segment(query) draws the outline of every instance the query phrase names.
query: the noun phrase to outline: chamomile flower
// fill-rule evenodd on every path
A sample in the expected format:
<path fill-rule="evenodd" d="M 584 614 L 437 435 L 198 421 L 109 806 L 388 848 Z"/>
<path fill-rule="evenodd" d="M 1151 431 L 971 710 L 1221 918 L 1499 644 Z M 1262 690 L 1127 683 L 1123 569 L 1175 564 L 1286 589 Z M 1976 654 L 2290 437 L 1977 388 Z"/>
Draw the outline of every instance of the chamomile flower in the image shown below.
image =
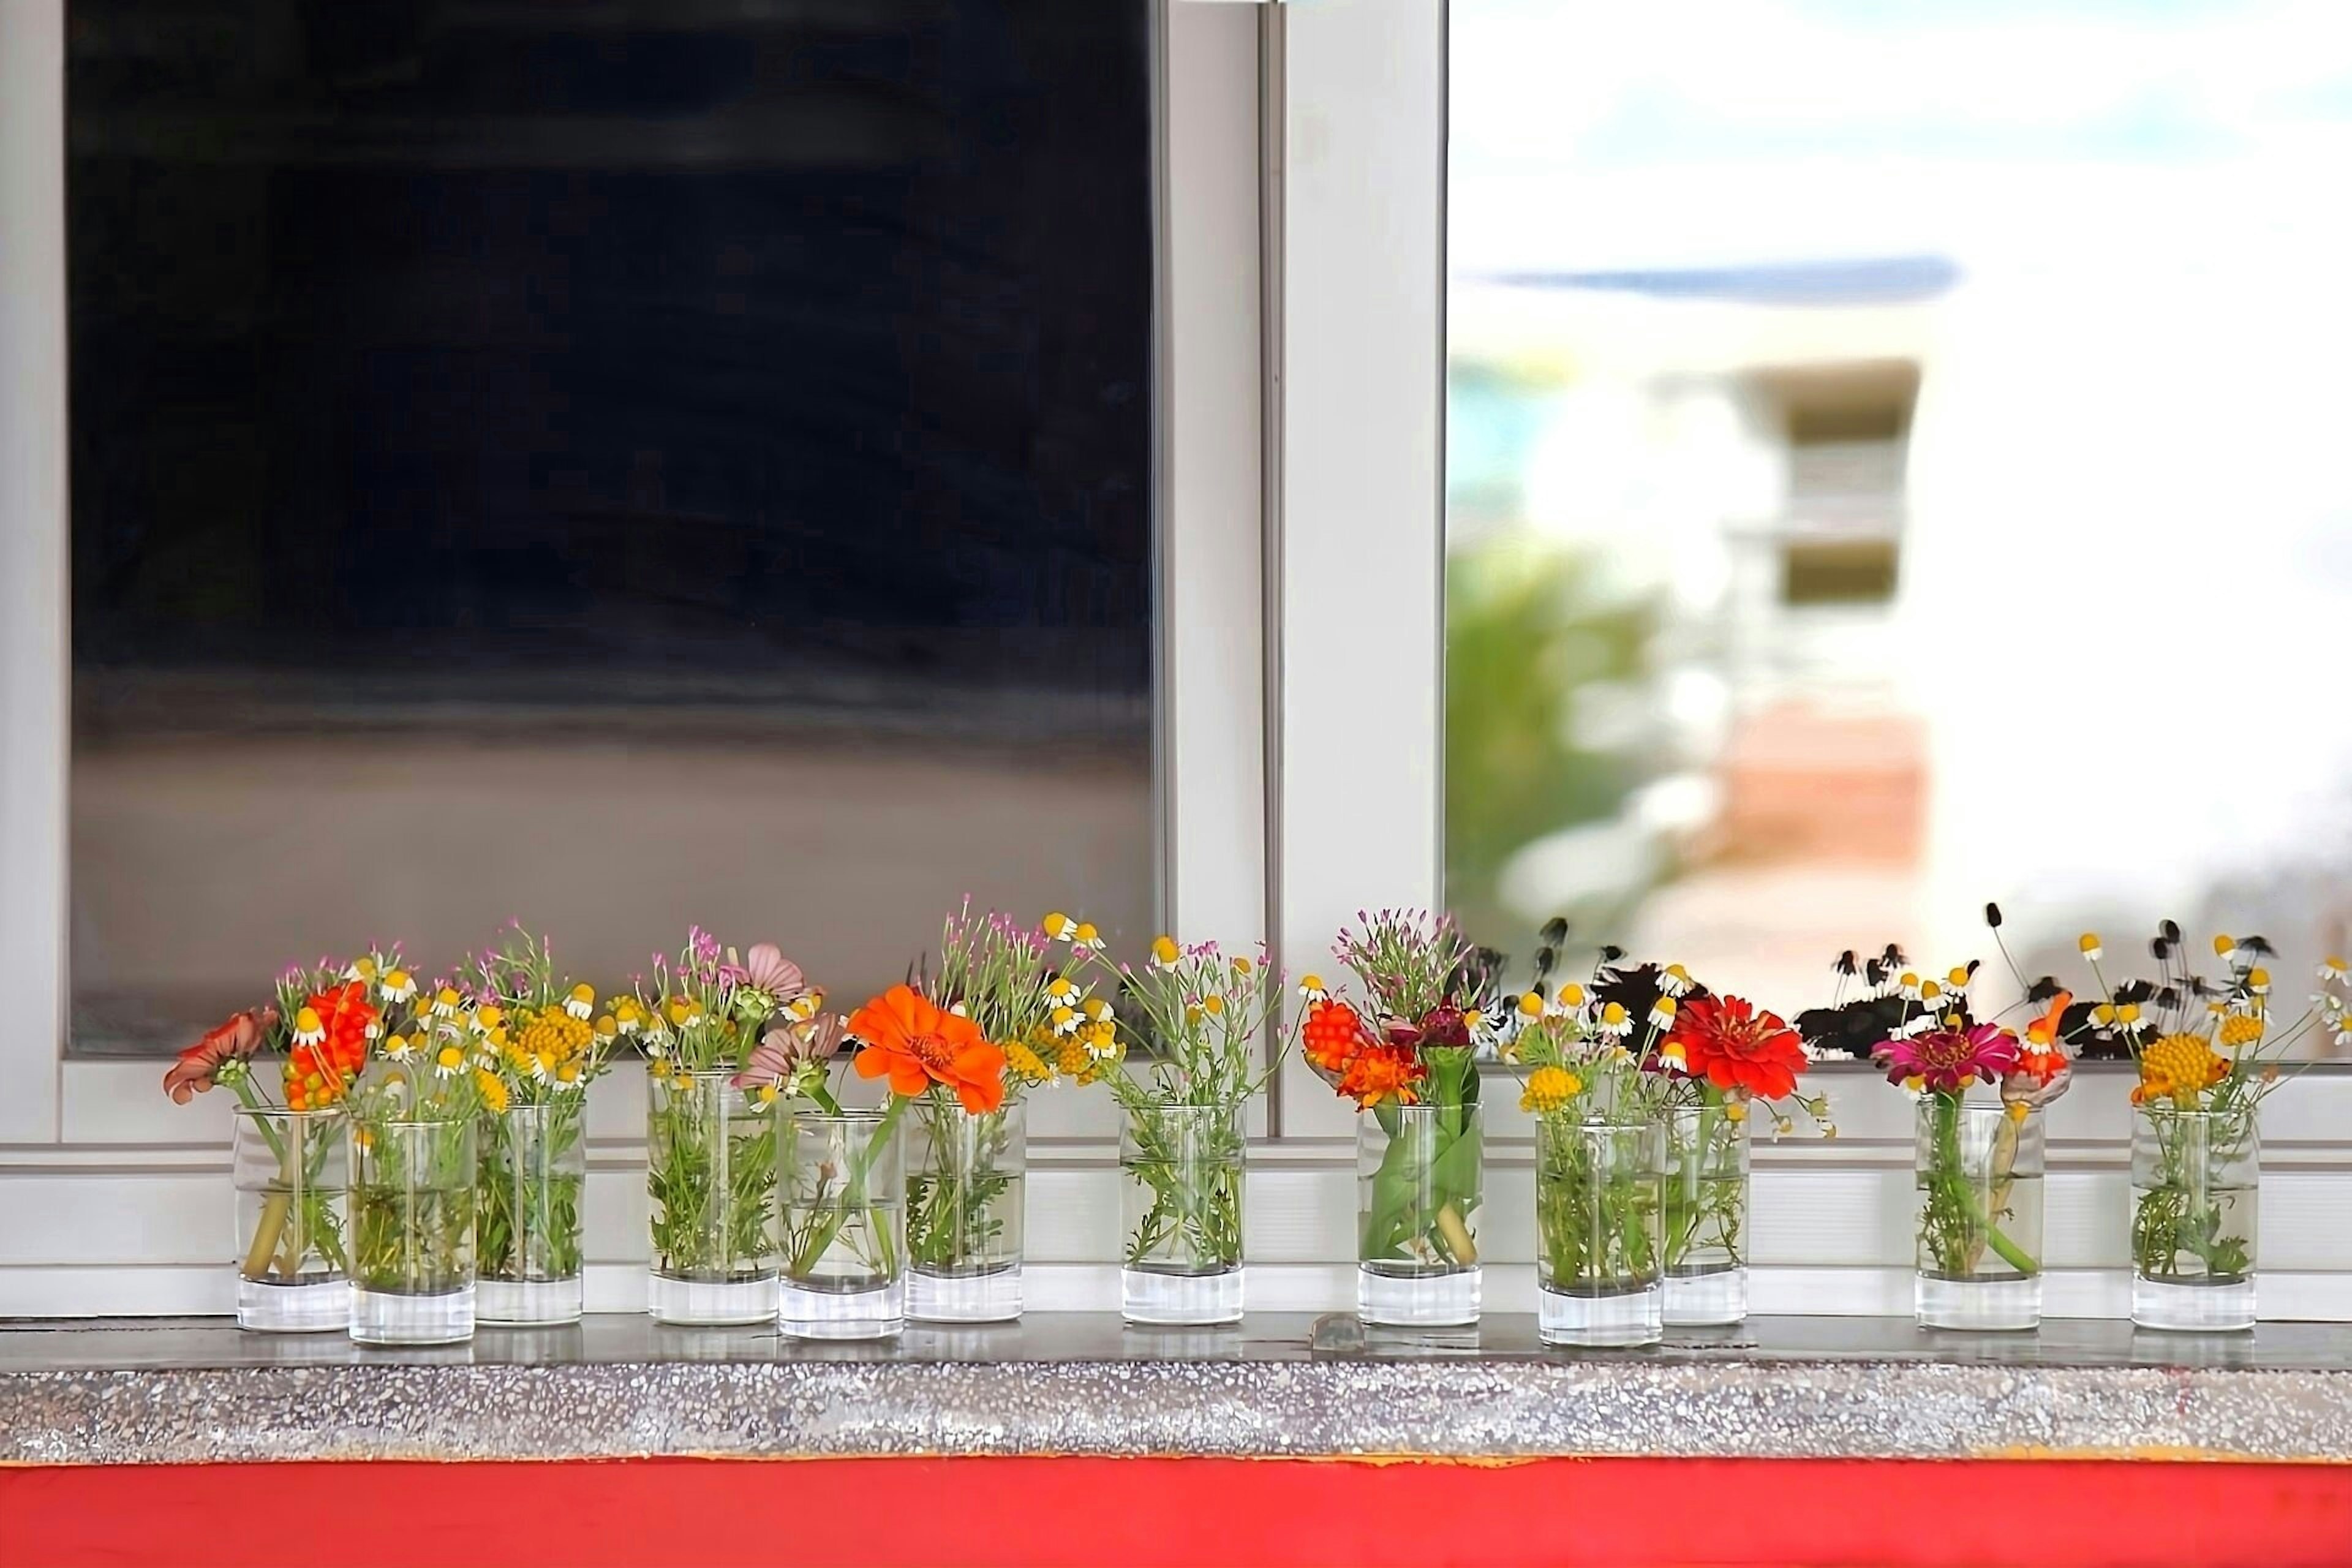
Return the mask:
<path fill-rule="evenodd" d="M 1054 1007 L 1048 1015 L 1050 1027 L 1055 1036 L 1068 1036 L 1076 1033 L 1080 1026 L 1080 1019 L 1077 1009 L 1066 1005 Z"/>
<path fill-rule="evenodd" d="M 2078 939 L 2078 950 L 2082 957 L 2087 962 L 2095 963 L 2104 958 L 2104 948 L 2100 938 L 2096 932 L 2084 932 Z"/>
<path fill-rule="evenodd" d="M 1647 1016 L 1648 1025 L 1654 1029 L 1664 1030 L 1672 1028 L 1677 1014 L 1677 1005 L 1672 997 L 1662 995 L 1655 1003 Z"/>
<path fill-rule="evenodd" d="M 394 1034 L 383 1042 L 383 1053 L 387 1059 L 396 1062 L 405 1062 L 413 1058 L 418 1050 L 418 1043 L 405 1034 Z"/>
<path fill-rule="evenodd" d="M 388 1002 L 404 1003 L 413 1000 L 417 994 L 417 985 L 412 975 L 405 970 L 394 968 L 383 973 L 379 987 L 382 997 Z"/>
<path fill-rule="evenodd" d="M 1906 1000 L 1921 1000 L 1922 984 L 1920 978 L 1916 973 L 1906 971 L 1900 974 L 1897 984 L 1898 994 Z"/>
<path fill-rule="evenodd" d="M 1686 1052 L 1683 1043 L 1670 1038 L 1659 1047 L 1658 1056 L 1662 1069 L 1671 1074 L 1687 1074 Z"/>
<path fill-rule="evenodd" d="M 323 1022 L 314 1009 L 307 1005 L 299 1009 L 295 1015 L 293 1038 L 297 1045 L 313 1045 L 324 1040 L 326 1033 Z"/>
<path fill-rule="evenodd" d="M 436 1054 L 434 1066 L 436 1076 L 445 1079 L 451 1078 L 467 1069 L 467 1053 L 454 1043 L 442 1047 Z"/>
<path fill-rule="evenodd" d="M 563 1010 L 573 1018 L 586 1021 L 594 1016 L 596 997 L 593 987 L 584 983 L 574 986 L 563 1004 Z"/>
<path fill-rule="evenodd" d="M 474 1009 L 469 1021 L 470 1026 L 476 1033 L 486 1037 L 495 1033 L 504 1026 L 505 1019 L 503 1009 L 493 1004 L 485 1004 Z"/>
<path fill-rule="evenodd" d="M 1561 984 L 1558 994 L 1558 1004 L 1563 1013 L 1574 1013 L 1582 1010 L 1586 1004 L 1586 992 L 1580 984 L 1570 982 Z"/>
<path fill-rule="evenodd" d="M 1089 1024 L 1108 1026 L 1114 1019 L 1114 1008 L 1108 1000 L 1098 997 L 1089 997 L 1080 1006 L 1081 1012 Z"/>
<path fill-rule="evenodd" d="M 2332 985 L 2344 982 L 2347 977 L 2347 966 L 2345 959 L 2339 956 L 2329 956 L 2318 965 L 2315 972 L 2318 979 L 2325 984 Z"/>
<path fill-rule="evenodd" d="M 1329 994 L 1320 975 L 1308 973 L 1302 976 L 1298 988 L 1302 999 L 1310 1004 L 1329 1000 Z"/>
<path fill-rule="evenodd" d="M 342 978 L 347 981 L 357 981 L 364 984 L 375 980 L 377 966 L 373 957 L 363 956 L 352 961 L 342 972 Z"/>
<path fill-rule="evenodd" d="M 1154 939 L 1150 951 L 1150 961 L 1153 968 L 1162 970 L 1172 969 L 1181 961 L 1181 950 L 1172 937 L 1162 933 Z"/>
<path fill-rule="evenodd" d="M 1604 1005 L 1594 1026 L 1596 1032 L 1604 1037 L 1621 1040 L 1633 1028 L 1633 1021 L 1622 1005 L 1612 1001 Z"/>
<path fill-rule="evenodd" d="M 434 1017 L 441 1019 L 454 1019 L 461 1010 L 462 997 L 454 987 L 442 986 L 436 994 L 430 1005 L 430 1013 Z"/>
<path fill-rule="evenodd" d="M 1045 993 L 1049 1003 L 1055 1005 L 1076 1006 L 1082 994 L 1080 988 L 1066 976 L 1055 976 L 1047 983 Z"/>
<path fill-rule="evenodd" d="M 1685 967 L 1678 963 L 1668 964 L 1661 973 L 1658 982 L 1661 992 L 1665 997 L 1679 998 L 1688 994 L 1695 984 Z"/>
<path fill-rule="evenodd" d="M 1068 941 L 1074 937 L 1078 924 L 1066 915 L 1058 911 L 1053 911 L 1045 916 L 1041 923 L 1041 930 L 1049 941 Z"/>
<path fill-rule="evenodd" d="M 1074 948 L 1098 952 L 1104 950 L 1105 943 L 1097 928 L 1090 922 L 1079 921 L 1070 933 L 1069 939 Z"/>
<path fill-rule="evenodd" d="M 2254 996 L 2267 995 L 2271 988 L 2272 981 L 2268 968 L 2257 966 L 2249 970 L 2245 976 L 2246 988 Z"/>
<path fill-rule="evenodd" d="M 637 1000 L 631 996 L 625 996 L 614 1002 L 614 1017 L 618 1034 L 624 1037 L 637 1035 L 645 1026 L 645 1016 Z"/>

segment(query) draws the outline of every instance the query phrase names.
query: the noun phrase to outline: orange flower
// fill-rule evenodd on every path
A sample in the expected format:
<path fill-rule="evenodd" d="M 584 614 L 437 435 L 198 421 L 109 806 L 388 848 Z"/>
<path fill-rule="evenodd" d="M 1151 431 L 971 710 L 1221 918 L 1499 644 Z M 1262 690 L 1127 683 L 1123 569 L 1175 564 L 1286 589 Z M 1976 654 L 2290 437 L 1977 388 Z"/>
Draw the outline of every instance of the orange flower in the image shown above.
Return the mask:
<path fill-rule="evenodd" d="M 1337 1076 L 1345 1072 L 1361 1047 L 1370 1042 L 1356 1009 L 1345 1003 L 1321 999 L 1310 1006 L 1301 1031 L 1303 1051 L 1309 1064 L 1322 1073 Z"/>
<path fill-rule="evenodd" d="M 969 1018 L 942 1010 L 907 985 L 899 984 L 865 1005 L 849 1019 L 849 1032 L 866 1044 L 856 1058 L 857 1074 L 867 1079 L 887 1076 L 893 1094 L 917 1096 L 937 1084 L 951 1087 L 965 1110 L 977 1115 L 993 1111 L 1003 1102 L 1005 1056 Z"/>
<path fill-rule="evenodd" d="M 1360 1107 L 1369 1108 L 1387 1098 L 1402 1104 L 1414 1103 L 1418 1098 L 1416 1086 L 1425 1071 L 1411 1052 L 1383 1046 L 1372 1046 L 1359 1052 L 1350 1061 L 1337 1085 L 1339 1092 L 1356 1100 Z"/>
<path fill-rule="evenodd" d="M 297 1042 L 289 1055 L 285 1070 L 285 1090 L 289 1110 L 320 1110 L 342 1099 L 362 1070 L 367 1053 L 370 1029 L 380 1015 L 367 1000 L 367 985 L 353 980 L 310 995 L 297 1015 Z M 301 1037 L 314 1029 L 319 1037 L 313 1040 Z"/>

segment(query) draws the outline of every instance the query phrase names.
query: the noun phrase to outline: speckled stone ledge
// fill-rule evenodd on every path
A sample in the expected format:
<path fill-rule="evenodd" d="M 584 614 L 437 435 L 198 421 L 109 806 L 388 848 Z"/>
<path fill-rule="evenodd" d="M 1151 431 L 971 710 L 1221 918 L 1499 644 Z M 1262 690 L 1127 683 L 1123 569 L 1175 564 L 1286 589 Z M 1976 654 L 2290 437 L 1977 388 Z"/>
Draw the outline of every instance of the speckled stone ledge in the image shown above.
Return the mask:
<path fill-rule="evenodd" d="M 364 1352 L 328 1335 L 282 1339 L 242 1334 L 220 1321 L 19 1323 L 0 1327 L 0 1464 L 393 1458 L 484 1460 L 690 1456 L 741 1458 L 1036 1455 L 1510 1458 L 1546 1456 L 1837 1458 L 2126 1457 L 2352 1463 L 2352 1334 L 2336 1326 L 2286 1324 L 2210 1341 L 2140 1333 L 2112 1322 L 2052 1322 L 2037 1334 L 1975 1337 L 1928 1333 L 1887 1319 L 1761 1319 L 1735 1331 L 1691 1331 L 1649 1351 L 1547 1353 L 1526 1317 L 1499 1317 L 1462 1334 L 1368 1331 L 1348 1318 L 1263 1315 L 1228 1331 L 1133 1331 L 1102 1316 L 1040 1314 L 1002 1329 L 911 1331 L 888 1347 L 808 1347 L 753 1331 L 688 1332 L 616 1315 L 561 1331 L 484 1331 L 471 1346 L 399 1353 Z"/>

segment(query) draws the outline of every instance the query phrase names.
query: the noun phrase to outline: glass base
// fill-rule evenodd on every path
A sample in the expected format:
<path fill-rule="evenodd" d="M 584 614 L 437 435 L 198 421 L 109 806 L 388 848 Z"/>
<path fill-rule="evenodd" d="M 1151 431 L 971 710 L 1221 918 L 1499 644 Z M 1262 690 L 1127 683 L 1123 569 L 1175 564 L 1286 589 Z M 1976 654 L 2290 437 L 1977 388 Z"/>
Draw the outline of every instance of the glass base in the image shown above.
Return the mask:
<path fill-rule="evenodd" d="M 342 1278 L 302 1283 L 280 1284 L 254 1280 L 239 1276 L 237 1287 L 237 1324 L 242 1330 L 278 1333 L 341 1332 L 351 1325 L 351 1288 Z"/>
<path fill-rule="evenodd" d="M 1720 1326 L 1742 1322 L 1748 1311 L 1746 1268 L 1741 1266 L 1685 1275 L 1668 1274 L 1664 1282 L 1663 1322 L 1669 1327 Z"/>
<path fill-rule="evenodd" d="M 2130 1320 L 2140 1327 L 2171 1331 L 2223 1332 L 2252 1330 L 2256 1324 L 2255 1282 L 2252 1275 L 2224 1283 L 2185 1283 L 2148 1278 L 2134 1272 Z"/>
<path fill-rule="evenodd" d="M 1662 1338 L 1664 1291 L 1658 1284 L 1604 1294 L 1570 1294 L 1545 1286 L 1539 1291 L 1538 1335 L 1545 1344 L 1597 1347 L 1629 1346 L 1656 1342 Z"/>
<path fill-rule="evenodd" d="M 1476 1267 L 1415 1274 L 1386 1273 L 1369 1264 L 1360 1264 L 1358 1281 L 1358 1318 L 1367 1324 L 1402 1327 L 1459 1326 L 1476 1322 L 1481 1310 L 1482 1270 Z"/>
<path fill-rule="evenodd" d="M 1991 1279 L 1952 1279 L 1920 1273 L 1915 1276 L 1915 1315 L 1921 1327 L 1973 1331 L 2028 1331 L 2038 1327 L 2042 1310 L 2040 1276 Z"/>
<path fill-rule="evenodd" d="M 685 1326 L 728 1326 L 773 1323 L 778 1316 L 778 1284 L 775 1275 L 721 1281 L 698 1280 L 677 1278 L 656 1271 L 649 1275 L 648 1313 L 657 1322 Z"/>
<path fill-rule="evenodd" d="M 582 1317 L 584 1305 L 583 1281 L 580 1275 L 562 1279 L 531 1280 L 477 1279 L 477 1322 L 486 1326 L 541 1326 L 575 1322 Z"/>
<path fill-rule="evenodd" d="M 1239 1265 L 1213 1273 L 1178 1272 L 1127 1268 L 1121 1268 L 1122 1318 L 1129 1322 L 1151 1325 L 1198 1325 L 1238 1322 L 1244 1312 L 1244 1271 Z"/>
<path fill-rule="evenodd" d="M 413 1294 L 375 1290 L 355 1284 L 350 1289 L 350 1337 L 359 1343 L 375 1346 L 434 1345 L 460 1342 L 473 1338 L 476 1325 L 476 1299 L 474 1286 L 436 1294 Z"/>
<path fill-rule="evenodd" d="M 903 1279 L 895 1279 L 886 1285 L 852 1289 L 817 1289 L 788 1279 L 781 1281 L 779 1323 L 783 1333 L 793 1338 L 814 1340 L 867 1340 L 892 1337 L 902 1331 L 906 1318 L 906 1288 Z"/>
<path fill-rule="evenodd" d="M 906 1316 L 921 1322 L 999 1322 L 1019 1319 L 1024 1310 L 1023 1269 L 1017 1263 L 981 1274 L 934 1274 L 917 1268 L 907 1278 Z"/>

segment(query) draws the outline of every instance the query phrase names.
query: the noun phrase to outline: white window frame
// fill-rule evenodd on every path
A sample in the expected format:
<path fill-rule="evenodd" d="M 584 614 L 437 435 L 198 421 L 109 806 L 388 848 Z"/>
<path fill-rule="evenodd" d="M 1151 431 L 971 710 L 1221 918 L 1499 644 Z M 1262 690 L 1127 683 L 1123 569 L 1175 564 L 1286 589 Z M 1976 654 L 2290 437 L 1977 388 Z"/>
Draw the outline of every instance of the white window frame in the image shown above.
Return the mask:
<path fill-rule="evenodd" d="M 1445 9 L 1443 0 L 1293 0 L 1286 5 L 1160 0 L 1155 62 L 1157 284 L 1160 861 L 1172 927 L 1233 941 L 1268 931 L 1291 973 L 1325 966 L 1330 937 L 1361 908 L 1442 900 Z M 170 1107 L 156 1090 L 158 1064 L 64 1060 L 68 687 L 62 0 L 0 0 L 0 984 L 12 1026 L 0 1033 L 0 1316 L 221 1310 L 228 1300 L 226 1106 Z M 1902 1312 L 1909 1310 L 1910 1124 L 1904 1099 L 1857 1073 L 1836 1085 L 1843 1137 L 1758 1147 L 1752 1295 L 1759 1311 Z M 1343 1310 L 1353 1304 L 1353 1118 L 1294 1059 L 1256 1116 L 1247 1217 L 1254 1309 Z M 2266 1110 L 2263 1315 L 2352 1319 L 2352 1164 L 2335 1132 L 2352 1112 L 2352 1075 L 2314 1074 Z M 1104 1096 L 1045 1097 L 1033 1112 L 1032 1303 L 1046 1309 L 1113 1306 L 1119 1228 L 1114 1120 Z M 2126 1115 L 2113 1085 L 2090 1083 L 2053 1112 L 2047 1300 L 2053 1316 L 2122 1310 Z M 591 1307 L 636 1308 L 644 1252 L 640 1083 L 625 1073 L 601 1083 L 592 1104 Z M 1491 1084 L 1486 1301 L 1506 1311 L 1533 1306 L 1531 1141 L 1507 1079 Z"/>

